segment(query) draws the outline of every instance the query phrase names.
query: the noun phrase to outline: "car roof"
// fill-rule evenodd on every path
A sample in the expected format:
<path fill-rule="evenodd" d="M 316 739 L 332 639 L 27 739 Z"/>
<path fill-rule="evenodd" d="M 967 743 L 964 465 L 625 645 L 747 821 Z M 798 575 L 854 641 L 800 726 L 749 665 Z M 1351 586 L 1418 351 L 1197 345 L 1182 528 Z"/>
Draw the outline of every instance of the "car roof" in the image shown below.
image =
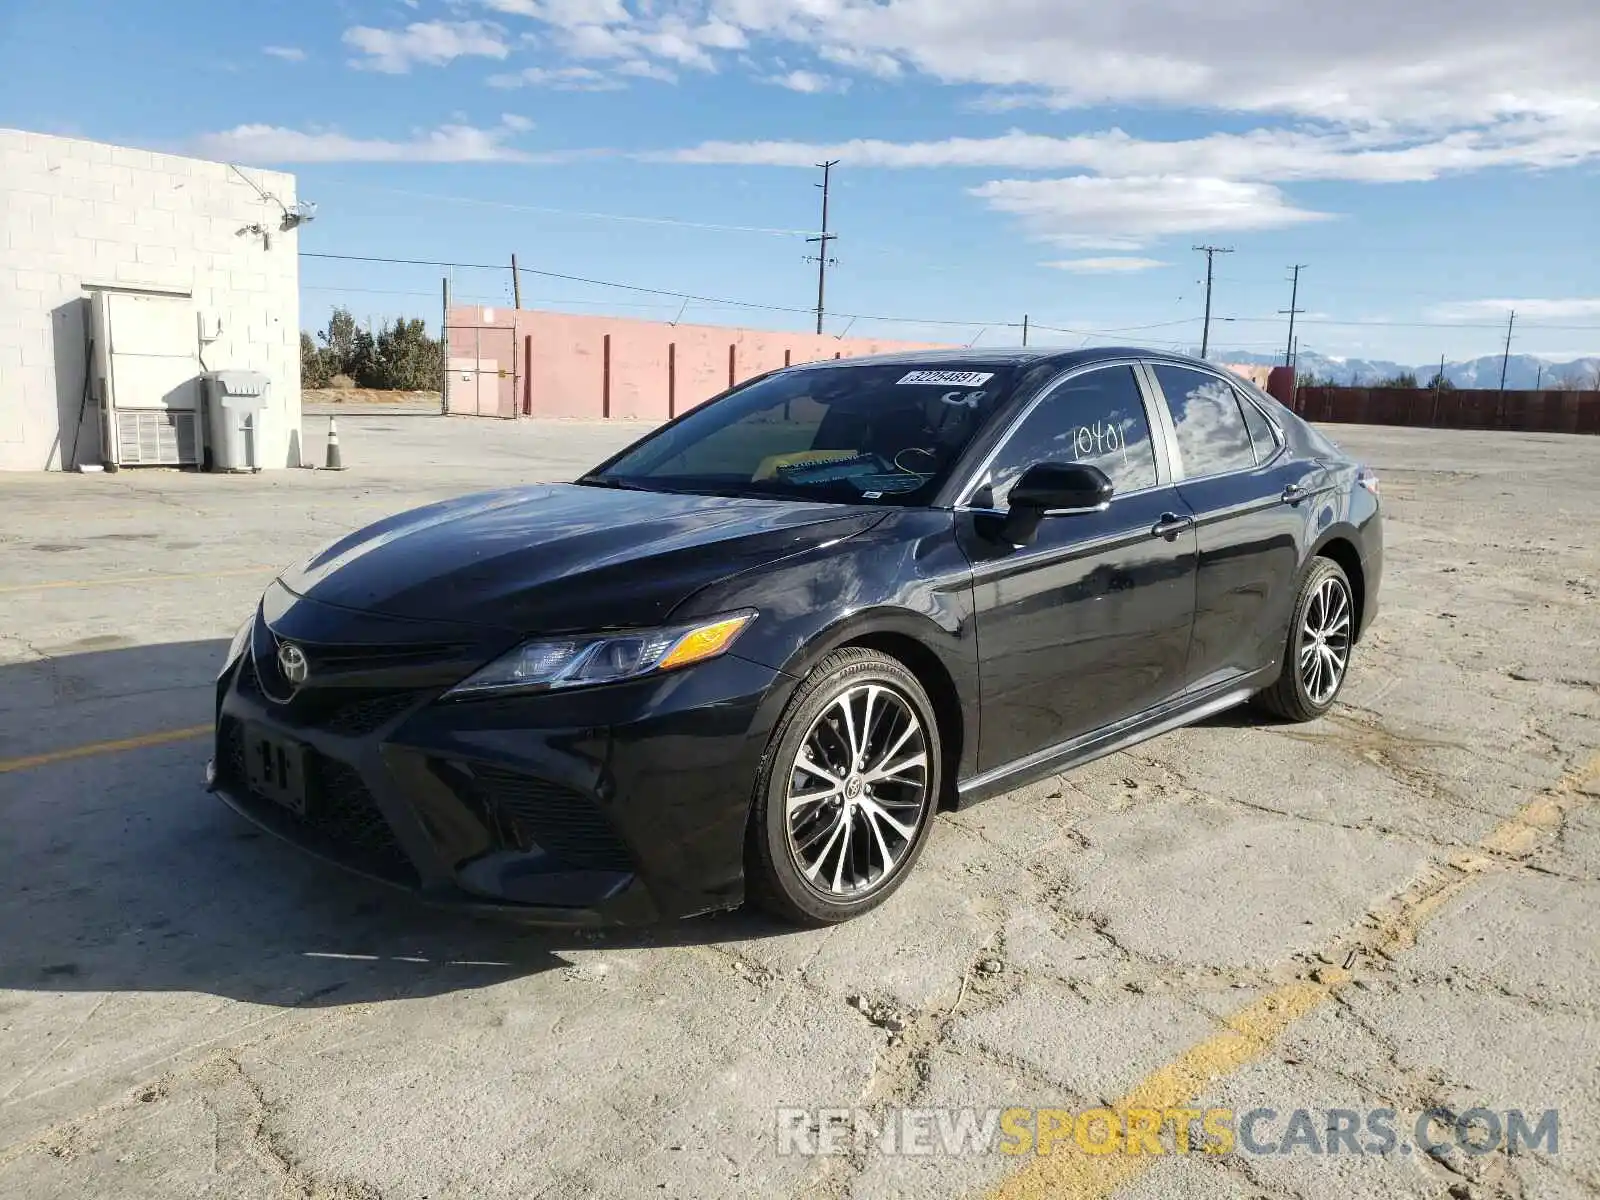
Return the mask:
<path fill-rule="evenodd" d="M 1061 368 L 1131 357 L 1151 358 L 1210 367 L 1213 371 L 1223 369 L 1216 364 L 1174 352 L 1126 346 L 1071 349 L 1057 347 L 965 348 L 943 348 L 903 351 L 845 359 L 825 359 L 793 366 L 792 371 L 835 367 L 891 365 L 897 364 L 918 365 L 936 364 L 943 368 L 953 369 L 1004 366 L 1031 366 L 1045 364 Z"/>

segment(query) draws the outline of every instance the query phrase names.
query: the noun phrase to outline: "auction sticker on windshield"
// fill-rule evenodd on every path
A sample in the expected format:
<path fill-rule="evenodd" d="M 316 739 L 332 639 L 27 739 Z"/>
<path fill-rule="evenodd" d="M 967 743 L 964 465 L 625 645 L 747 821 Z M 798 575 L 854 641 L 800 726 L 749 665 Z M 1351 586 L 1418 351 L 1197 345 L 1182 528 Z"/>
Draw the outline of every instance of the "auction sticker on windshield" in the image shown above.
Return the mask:
<path fill-rule="evenodd" d="M 978 387 L 993 377 L 993 372 L 955 371 L 929 370 L 912 370 L 895 382 L 899 385 L 914 384 L 965 387 Z"/>

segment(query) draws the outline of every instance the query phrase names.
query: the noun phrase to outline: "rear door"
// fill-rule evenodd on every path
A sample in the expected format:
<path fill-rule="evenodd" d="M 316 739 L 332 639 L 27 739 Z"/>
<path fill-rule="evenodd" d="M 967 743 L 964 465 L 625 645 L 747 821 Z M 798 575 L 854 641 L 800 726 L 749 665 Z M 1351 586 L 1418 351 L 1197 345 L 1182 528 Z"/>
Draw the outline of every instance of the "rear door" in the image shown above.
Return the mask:
<path fill-rule="evenodd" d="M 1194 620 L 1186 673 L 1190 691 L 1202 691 L 1263 669 L 1281 656 L 1300 558 L 1309 494 L 1302 485 L 1309 466 L 1287 453 L 1282 434 L 1247 394 L 1224 375 L 1184 365 L 1151 361 L 1145 366 L 1164 401 L 1160 415 L 1168 421 L 1176 489 L 1197 521 L 1198 549 Z"/>
<path fill-rule="evenodd" d="M 1196 536 L 1151 433 L 1155 399 L 1142 385 L 1137 364 L 1128 362 L 1071 373 L 1047 388 L 974 478 L 957 513 L 957 535 L 973 566 L 982 709 L 979 768 L 986 771 L 1048 749 L 1181 694 L 1184 685 L 1193 602 Z M 982 533 L 982 512 L 1005 509 L 1009 490 L 1027 467 L 1044 462 L 1089 462 L 1109 474 L 1117 490 L 1105 511 L 1045 517 L 1032 544 L 1014 548 Z"/>

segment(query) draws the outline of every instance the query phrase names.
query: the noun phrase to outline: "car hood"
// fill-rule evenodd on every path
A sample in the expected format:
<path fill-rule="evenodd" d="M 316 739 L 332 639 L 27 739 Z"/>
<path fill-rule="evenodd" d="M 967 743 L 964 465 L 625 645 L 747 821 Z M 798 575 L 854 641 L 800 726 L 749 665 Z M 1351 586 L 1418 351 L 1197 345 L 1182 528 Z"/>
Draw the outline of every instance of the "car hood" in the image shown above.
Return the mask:
<path fill-rule="evenodd" d="M 882 512 L 827 504 L 630 491 L 558 483 L 462 497 L 395 515 L 343 538 L 279 578 L 292 593 L 325 604 L 410 619 L 467 623 L 535 633 L 653 624 L 702 587 L 732 575 L 859 532 L 881 520 Z"/>

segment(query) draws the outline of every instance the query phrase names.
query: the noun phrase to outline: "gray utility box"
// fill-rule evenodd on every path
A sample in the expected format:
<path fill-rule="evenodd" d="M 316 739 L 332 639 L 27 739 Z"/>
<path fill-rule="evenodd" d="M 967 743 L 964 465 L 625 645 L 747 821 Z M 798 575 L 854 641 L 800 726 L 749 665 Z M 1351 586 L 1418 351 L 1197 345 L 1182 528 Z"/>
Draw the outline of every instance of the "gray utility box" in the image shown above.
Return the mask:
<path fill-rule="evenodd" d="M 203 375 L 207 416 L 207 469 L 214 471 L 259 471 L 260 431 L 263 411 L 269 404 L 270 380 L 265 373 L 243 370 L 222 370 Z"/>

